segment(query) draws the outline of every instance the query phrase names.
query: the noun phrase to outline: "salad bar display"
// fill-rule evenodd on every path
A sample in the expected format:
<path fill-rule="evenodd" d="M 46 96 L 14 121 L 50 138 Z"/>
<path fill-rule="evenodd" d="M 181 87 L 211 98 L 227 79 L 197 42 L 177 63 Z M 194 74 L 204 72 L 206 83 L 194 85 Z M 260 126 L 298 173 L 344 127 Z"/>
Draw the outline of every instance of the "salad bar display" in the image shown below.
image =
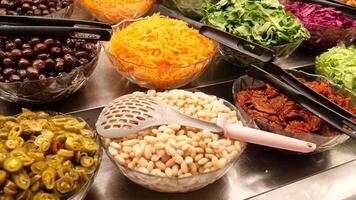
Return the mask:
<path fill-rule="evenodd" d="M 356 195 L 348 178 L 356 176 L 352 171 L 356 161 L 356 9 L 352 7 L 352 1 L 344 2 L 321 0 L 300 1 L 252 0 L 175 0 L 163 1 L 143 0 L 54 0 L 14 1 L 0 0 L 0 129 L 0 199 L 56 200 L 65 199 L 267 199 L 282 199 L 284 190 L 293 191 L 296 195 L 287 199 L 354 199 Z M 78 17 L 91 15 L 97 22 L 69 18 L 79 10 L 86 13 L 73 15 Z M 312 183 L 311 180 L 322 180 L 326 172 L 338 178 L 320 183 Z M 339 176 L 341 168 L 350 172 L 347 176 Z M 341 187 L 350 188 L 349 192 L 333 189 Z M 310 189 L 303 186 L 314 184 Z"/>

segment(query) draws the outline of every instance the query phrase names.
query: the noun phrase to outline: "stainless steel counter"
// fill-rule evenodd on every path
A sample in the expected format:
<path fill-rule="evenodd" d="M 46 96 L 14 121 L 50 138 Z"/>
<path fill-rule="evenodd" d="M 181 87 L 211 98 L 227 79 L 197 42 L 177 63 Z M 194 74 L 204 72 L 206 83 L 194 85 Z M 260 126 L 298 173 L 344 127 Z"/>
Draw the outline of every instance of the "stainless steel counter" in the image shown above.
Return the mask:
<path fill-rule="evenodd" d="M 167 194 L 154 192 L 143 188 L 131 182 L 120 173 L 105 155 L 101 168 L 92 188 L 86 198 L 88 200 L 141 199 L 219 199 L 223 200 L 252 198 L 261 199 L 277 199 L 289 191 L 308 193 L 303 196 L 290 196 L 290 200 L 296 197 L 302 197 L 298 199 L 308 199 L 308 196 L 318 199 L 325 197 L 325 192 L 338 192 L 338 188 L 346 189 L 354 186 L 348 182 L 347 176 L 352 175 L 356 177 L 356 173 L 351 170 L 355 165 L 356 159 L 356 142 L 349 141 L 334 149 L 320 154 L 308 156 L 299 156 L 286 154 L 267 148 L 250 144 L 235 166 L 220 180 L 198 191 L 181 194 Z M 103 106 L 112 100 L 124 94 L 143 89 L 130 83 L 119 75 L 102 53 L 99 64 L 93 76 L 81 90 L 71 97 L 55 103 L 39 106 L 25 106 L 30 109 L 47 110 L 53 110 L 63 112 L 70 112 L 87 120 L 89 124 L 93 126 Z M 233 79 L 243 74 L 244 70 L 230 65 L 219 58 L 217 58 L 201 77 L 185 88 L 197 88 L 207 93 L 216 95 L 227 100 L 232 100 L 231 89 Z M 284 67 L 303 66 L 313 63 L 313 55 L 308 51 L 303 49 L 286 60 L 280 61 L 278 64 Z M 0 114 L 14 114 L 20 111 L 20 105 L 0 101 Z M 307 190 L 305 184 L 316 184 L 320 179 L 319 188 Z M 343 173 L 346 167 L 350 172 Z M 330 173 L 336 175 L 329 178 Z M 355 193 L 355 190 L 347 190 Z M 318 191 L 322 194 L 317 196 Z M 350 193 L 347 197 L 354 195 Z"/>

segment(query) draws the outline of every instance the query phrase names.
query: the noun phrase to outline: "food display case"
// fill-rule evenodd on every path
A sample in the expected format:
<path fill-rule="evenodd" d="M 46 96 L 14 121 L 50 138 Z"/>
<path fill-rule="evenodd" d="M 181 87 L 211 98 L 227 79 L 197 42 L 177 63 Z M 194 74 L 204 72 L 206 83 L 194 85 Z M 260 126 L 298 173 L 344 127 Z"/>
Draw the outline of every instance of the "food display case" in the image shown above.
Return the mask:
<path fill-rule="evenodd" d="M 100 169 L 91 189 L 85 198 L 89 200 L 106 199 L 188 199 L 202 198 L 207 199 L 286 199 L 309 199 L 354 199 L 355 195 L 352 184 L 355 177 L 352 171 L 356 165 L 356 143 L 350 140 L 333 149 L 320 154 L 304 156 L 286 154 L 269 148 L 256 145 L 249 145 L 238 161 L 224 177 L 215 183 L 197 191 L 186 193 L 161 193 L 148 190 L 131 182 L 120 173 L 106 155 L 104 155 Z M 103 106 L 119 96 L 139 90 L 145 90 L 131 83 L 117 73 L 105 54 L 101 54 L 97 68 L 87 85 L 73 96 L 61 101 L 47 105 L 26 107 L 37 110 L 53 110 L 72 114 L 85 120 L 93 127 L 103 107 Z M 244 74 L 244 70 L 232 66 L 220 58 L 217 58 L 209 69 L 203 73 L 201 77 L 186 87 L 195 89 L 224 98 L 232 102 L 232 95 L 231 90 L 234 79 Z M 308 70 L 313 61 L 312 51 L 302 49 L 298 51 L 289 58 L 281 61 L 277 64 L 286 68 L 295 67 Z M 0 112 L 7 115 L 17 114 L 20 110 L 21 105 L 1 101 Z"/>
<path fill-rule="evenodd" d="M 109 156 L 103 152 L 99 169 L 90 189 L 87 194 L 77 199 L 94 200 L 108 200 L 121 199 L 125 200 L 138 199 L 216 199 L 227 200 L 244 199 L 269 200 L 288 199 L 292 200 L 307 199 L 356 199 L 355 185 L 356 173 L 353 172 L 356 166 L 356 141 L 350 139 L 345 142 L 325 151 L 319 153 L 303 155 L 290 154 L 276 149 L 252 144 L 248 144 L 236 162 L 222 178 L 196 191 L 177 193 L 168 193 L 152 191 L 132 182 L 119 171 Z M 0 100 L 0 114 L 8 116 L 20 113 L 22 108 L 41 111 L 52 111 L 72 115 L 86 122 L 89 127 L 95 127 L 102 109 L 118 97 L 138 91 L 144 91 L 148 90 L 131 82 L 121 73 L 117 73 L 117 67 L 113 65 L 112 61 L 105 52 L 104 48 L 101 48 L 101 53 L 97 53 L 94 62 L 97 63 L 94 72 L 90 71 L 91 76 L 81 88 L 73 95 L 57 101 L 44 104 L 23 104 Z M 212 59 L 200 76 L 181 88 L 190 91 L 199 91 L 219 97 L 235 105 L 232 88 L 236 79 L 246 75 L 246 67 L 239 67 L 232 64 L 223 55 L 217 54 Z M 300 47 L 287 58 L 278 59 L 275 64 L 284 69 L 295 69 L 311 73 L 315 72 L 315 59 L 320 53 L 307 48 Z"/>

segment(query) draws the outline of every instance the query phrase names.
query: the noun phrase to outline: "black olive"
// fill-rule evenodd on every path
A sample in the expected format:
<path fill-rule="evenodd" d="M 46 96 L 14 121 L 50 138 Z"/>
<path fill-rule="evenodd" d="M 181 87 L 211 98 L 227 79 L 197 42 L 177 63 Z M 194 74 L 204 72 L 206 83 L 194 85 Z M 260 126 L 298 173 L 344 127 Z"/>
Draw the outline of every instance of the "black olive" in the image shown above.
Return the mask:
<path fill-rule="evenodd" d="M 3 74 L 6 76 L 8 76 L 12 74 L 16 73 L 16 70 L 12 68 L 6 68 L 3 70 Z"/>
<path fill-rule="evenodd" d="M 23 44 L 22 44 L 21 48 L 24 49 L 31 49 L 31 45 L 27 43 Z"/>
<path fill-rule="evenodd" d="M 28 43 L 32 46 L 34 46 L 39 43 L 41 42 L 40 38 L 36 37 L 33 37 Z"/>
<path fill-rule="evenodd" d="M 86 58 L 83 58 L 79 59 L 80 66 L 81 65 L 83 65 L 89 63 L 89 62 Z"/>
<path fill-rule="evenodd" d="M 54 39 L 50 38 L 49 38 L 45 40 L 44 41 L 43 43 L 49 48 L 53 47 L 56 43 Z"/>
<path fill-rule="evenodd" d="M 56 62 L 52 59 L 50 58 L 45 60 L 45 65 L 47 69 L 52 69 L 55 65 Z"/>
<path fill-rule="evenodd" d="M 25 79 L 27 75 L 26 70 L 25 69 L 21 69 L 17 71 L 17 72 L 21 79 Z"/>
<path fill-rule="evenodd" d="M 69 54 L 66 54 L 63 59 L 64 59 L 64 62 L 65 66 L 72 68 L 74 68 L 78 63 L 78 59 L 73 56 Z"/>
<path fill-rule="evenodd" d="M 35 68 L 31 67 L 29 67 L 26 69 L 27 77 L 31 80 L 33 80 L 38 79 L 39 75 L 39 71 Z"/>
<path fill-rule="evenodd" d="M 46 79 L 47 78 L 45 74 L 40 74 L 38 78 L 40 80 Z"/>
<path fill-rule="evenodd" d="M 11 52 L 11 58 L 16 60 L 21 58 L 22 56 L 22 51 L 19 49 L 13 49 Z"/>
<path fill-rule="evenodd" d="M 41 53 L 37 55 L 37 58 L 44 60 L 50 58 L 50 55 L 46 53 Z"/>
<path fill-rule="evenodd" d="M 54 68 L 55 68 L 56 72 L 61 72 L 65 70 L 65 68 L 64 61 L 57 61 Z"/>
<path fill-rule="evenodd" d="M 11 50 L 16 48 L 16 44 L 12 42 L 10 42 L 5 45 L 5 49 L 8 51 L 12 51 Z"/>
<path fill-rule="evenodd" d="M 55 56 L 59 55 L 61 52 L 62 51 L 61 48 L 57 47 L 59 46 L 55 46 L 50 49 L 50 53 Z"/>
<path fill-rule="evenodd" d="M 21 58 L 18 62 L 18 66 L 22 69 L 24 69 L 30 66 L 31 66 L 31 62 L 28 60 L 24 58 Z"/>
<path fill-rule="evenodd" d="M 12 82 L 20 81 L 21 79 L 19 75 L 15 74 L 11 74 L 9 78 L 9 81 Z"/>
<path fill-rule="evenodd" d="M 30 59 L 31 58 L 35 55 L 35 52 L 31 49 L 25 49 L 23 50 L 22 51 L 22 55 L 26 58 Z"/>
<path fill-rule="evenodd" d="M 38 71 L 43 71 L 45 67 L 45 63 L 44 61 L 40 59 L 37 59 L 32 62 L 32 67 L 36 68 Z"/>
<path fill-rule="evenodd" d="M 74 53 L 74 56 L 79 59 L 83 58 L 87 58 L 88 54 L 88 52 L 84 51 L 78 51 Z"/>
<path fill-rule="evenodd" d="M 45 52 L 47 50 L 47 46 L 46 45 L 42 43 L 39 43 L 34 46 L 34 51 L 38 53 L 43 52 Z"/>
<path fill-rule="evenodd" d="M 3 62 L 3 66 L 6 68 L 14 68 L 15 66 L 15 62 L 10 58 L 4 58 L 2 64 Z"/>

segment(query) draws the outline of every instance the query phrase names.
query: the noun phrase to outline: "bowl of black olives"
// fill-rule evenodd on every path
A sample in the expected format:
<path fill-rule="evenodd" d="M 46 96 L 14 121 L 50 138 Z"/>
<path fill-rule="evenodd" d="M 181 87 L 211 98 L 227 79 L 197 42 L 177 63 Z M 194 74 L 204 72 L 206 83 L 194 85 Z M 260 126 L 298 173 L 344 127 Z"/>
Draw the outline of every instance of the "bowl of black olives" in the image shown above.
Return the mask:
<path fill-rule="evenodd" d="M 0 37 L 0 98 L 6 101 L 27 104 L 42 104 L 57 101 L 71 95 L 81 88 L 89 78 L 97 65 L 101 47 L 99 42 L 90 40 L 66 38 L 51 38 L 29 37 Z"/>
<path fill-rule="evenodd" d="M 51 18 L 69 18 L 73 12 L 74 6 L 74 0 L 0 0 L 0 15 L 16 15 L 39 16 L 43 16 Z"/>

